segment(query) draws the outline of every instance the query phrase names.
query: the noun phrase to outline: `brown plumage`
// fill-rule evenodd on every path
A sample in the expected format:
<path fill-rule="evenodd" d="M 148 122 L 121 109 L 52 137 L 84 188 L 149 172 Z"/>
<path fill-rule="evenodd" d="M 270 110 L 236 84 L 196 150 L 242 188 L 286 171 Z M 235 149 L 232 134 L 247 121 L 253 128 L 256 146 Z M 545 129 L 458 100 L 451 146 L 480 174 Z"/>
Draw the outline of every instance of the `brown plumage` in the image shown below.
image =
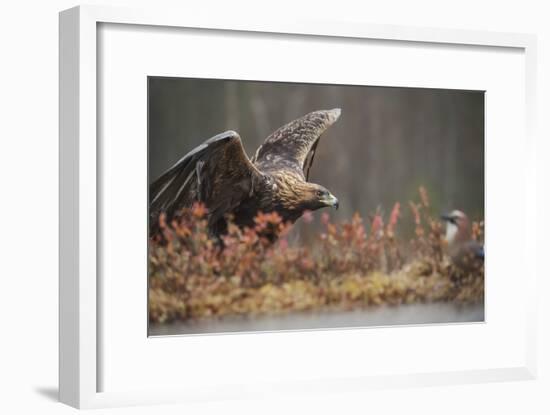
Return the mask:
<path fill-rule="evenodd" d="M 164 212 L 168 221 L 174 219 L 183 208 L 189 207 L 198 202 L 203 202 L 208 210 L 208 224 L 211 234 L 218 236 L 226 231 L 228 214 L 232 215 L 236 224 L 240 226 L 252 226 L 254 218 L 258 212 L 276 212 L 286 221 L 294 222 L 307 210 L 311 211 L 328 206 L 338 207 L 338 200 L 324 187 L 307 181 L 320 135 L 339 118 L 340 109 L 314 111 L 283 126 L 270 135 L 258 149 L 251 160 L 247 157 L 239 135 L 233 131 L 228 131 L 215 136 L 193 149 L 150 185 L 149 200 L 150 237 L 159 232 L 159 215 Z"/>

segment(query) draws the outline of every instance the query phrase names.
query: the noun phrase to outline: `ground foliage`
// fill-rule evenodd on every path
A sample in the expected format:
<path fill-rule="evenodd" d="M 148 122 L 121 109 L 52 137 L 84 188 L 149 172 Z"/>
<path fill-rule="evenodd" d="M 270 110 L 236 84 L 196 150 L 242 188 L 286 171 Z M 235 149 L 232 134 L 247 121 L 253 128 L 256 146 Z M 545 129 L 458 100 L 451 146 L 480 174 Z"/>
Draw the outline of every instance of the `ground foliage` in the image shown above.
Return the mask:
<path fill-rule="evenodd" d="M 207 228 L 207 209 L 200 203 L 184 211 L 177 221 L 167 224 L 164 217 L 160 218 L 161 235 L 149 241 L 149 318 L 152 323 L 160 323 L 237 315 L 268 315 L 309 310 L 332 309 L 346 310 L 376 306 L 433 302 L 480 303 L 484 296 L 484 268 L 465 271 L 453 266 L 446 255 L 443 223 L 430 214 L 430 203 L 426 190 L 420 187 L 418 201 L 409 202 L 415 227 L 414 237 L 408 241 L 397 238 L 401 207 L 397 202 L 386 219 L 379 211 L 365 217 L 357 213 L 348 221 L 338 224 L 332 223 L 327 212 L 321 214 L 323 230 L 309 246 L 290 246 L 286 238 L 291 225 L 283 222 L 276 213 L 257 213 L 254 227 L 241 229 L 229 221 L 228 231 L 221 241 L 209 236 Z M 483 222 L 473 222 L 472 238 L 483 241 Z M 307 223 L 313 222 L 313 215 L 307 211 L 302 219 Z M 274 244 L 269 237 L 274 231 L 280 236 Z"/>

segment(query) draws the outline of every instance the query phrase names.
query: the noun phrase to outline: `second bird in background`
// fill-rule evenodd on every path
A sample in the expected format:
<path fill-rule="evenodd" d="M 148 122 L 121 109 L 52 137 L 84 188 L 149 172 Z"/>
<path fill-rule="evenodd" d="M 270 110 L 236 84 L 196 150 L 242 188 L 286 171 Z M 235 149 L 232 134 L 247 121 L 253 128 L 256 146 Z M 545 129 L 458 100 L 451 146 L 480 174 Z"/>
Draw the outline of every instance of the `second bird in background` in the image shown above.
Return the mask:
<path fill-rule="evenodd" d="M 459 210 L 455 210 L 450 213 L 441 215 L 442 220 L 446 221 L 446 230 L 445 239 L 448 245 L 448 252 L 451 259 L 455 265 L 463 269 L 478 268 L 484 264 L 484 246 L 473 239 L 470 220 L 466 214 Z"/>

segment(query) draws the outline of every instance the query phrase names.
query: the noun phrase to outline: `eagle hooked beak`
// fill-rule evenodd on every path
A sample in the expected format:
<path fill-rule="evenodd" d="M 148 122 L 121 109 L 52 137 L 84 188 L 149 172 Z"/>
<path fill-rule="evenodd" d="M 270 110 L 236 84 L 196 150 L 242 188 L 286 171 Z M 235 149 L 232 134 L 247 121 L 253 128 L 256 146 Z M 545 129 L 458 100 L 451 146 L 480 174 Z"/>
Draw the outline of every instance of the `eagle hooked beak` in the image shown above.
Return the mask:
<path fill-rule="evenodd" d="M 324 202 L 326 206 L 333 207 L 337 210 L 339 207 L 339 200 L 333 195 L 329 193 L 325 199 L 323 200 L 323 204 Z"/>

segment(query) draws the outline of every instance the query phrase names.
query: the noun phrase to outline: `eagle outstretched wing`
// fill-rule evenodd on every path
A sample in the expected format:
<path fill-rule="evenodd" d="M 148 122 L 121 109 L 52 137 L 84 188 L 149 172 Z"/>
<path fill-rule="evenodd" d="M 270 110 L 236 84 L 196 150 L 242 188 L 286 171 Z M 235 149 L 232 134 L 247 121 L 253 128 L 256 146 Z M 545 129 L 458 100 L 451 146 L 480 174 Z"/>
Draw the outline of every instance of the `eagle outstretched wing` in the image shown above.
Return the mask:
<path fill-rule="evenodd" d="M 307 180 L 319 139 L 323 132 L 339 118 L 341 110 L 338 108 L 330 110 L 321 110 L 312 112 L 289 123 L 281 127 L 270 135 L 258 149 L 252 160 L 262 171 L 279 170 L 282 168 L 291 169 L 297 172 Z"/>
<path fill-rule="evenodd" d="M 239 135 L 233 131 L 227 131 L 209 139 L 188 153 L 150 185 L 149 196 L 149 215 L 151 234 L 158 232 L 159 215 L 164 212 L 169 221 L 183 208 L 190 207 L 196 202 L 203 202 L 208 209 L 209 224 L 214 224 L 243 200 L 253 193 L 255 180 L 262 175 L 248 158 L 244 149 Z"/>

